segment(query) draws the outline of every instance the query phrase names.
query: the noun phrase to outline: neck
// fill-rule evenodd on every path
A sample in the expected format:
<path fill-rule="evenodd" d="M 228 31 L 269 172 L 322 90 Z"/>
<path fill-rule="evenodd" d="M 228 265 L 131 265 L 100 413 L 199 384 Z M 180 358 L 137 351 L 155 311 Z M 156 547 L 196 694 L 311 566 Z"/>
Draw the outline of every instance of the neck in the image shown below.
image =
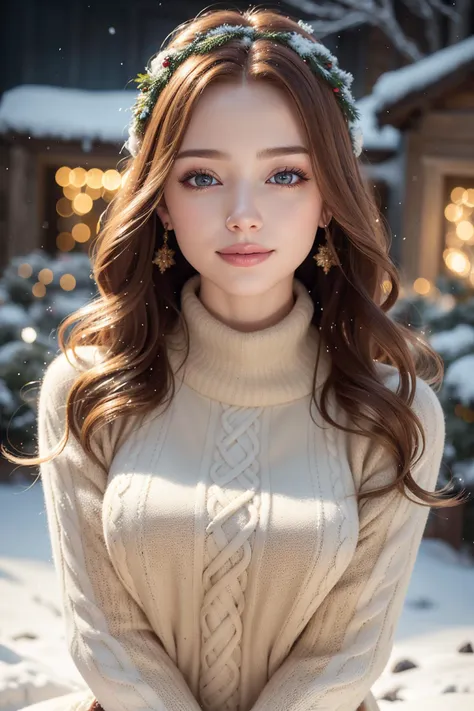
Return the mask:
<path fill-rule="evenodd" d="M 263 295 L 236 296 L 227 294 L 210 280 L 201 278 L 200 286 L 197 296 L 206 309 L 215 317 L 233 329 L 244 332 L 250 332 L 263 330 L 279 322 L 290 312 L 294 305 L 295 296 L 292 292 L 292 275 L 281 281 Z"/>
<path fill-rule="evenodd" d="M 220 321 L 205 308 L 198 296 L 201 279 L 200 275 L 195 275 L 185 283 L 181 295 L 181 311 L 189 331 L 190 345 L 188 357 L 180 370 L 186 354 L 186 337 L 181 323 L 168 339 L 168 353 L 175 375 L 200 394 L 227 404 L 245 407 L 256 407 L 284 404 L 309 395 L 313 390 L 313 379 L 320 336 L 318 329 L 311 322 L 314 311 L 314 304 L 305 286 L 297 279 L 293 279 L 293 292 L 295 301 L 289 313 L 276 324 L 256 331 L 244 332 L 232 328 Z M 328 373 L 327 353 L 322 348 L 315 387 L 322 385 Z"/>

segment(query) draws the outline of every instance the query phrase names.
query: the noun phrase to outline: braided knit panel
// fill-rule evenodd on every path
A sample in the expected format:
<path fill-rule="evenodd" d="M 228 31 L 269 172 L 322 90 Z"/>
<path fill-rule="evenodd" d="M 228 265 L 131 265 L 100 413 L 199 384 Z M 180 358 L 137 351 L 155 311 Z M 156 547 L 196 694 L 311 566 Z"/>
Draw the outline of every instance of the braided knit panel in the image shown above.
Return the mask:
<path fill-rule="evenodd" d="M 206 529 L 203 577 L 204 596 L 200 619 L 202 640 L 201 657 L 200 696 L 205 709 L 212 711 L 219 709 L 237 710 L 240 680 L 242 621 L 247 583 L 247 569 L 250 561 L 255 533 L 259 520 L 260 498 L 260 444 L 261 408 L 243 408 L 224 405 L 212 463 L 206 504 L 209 522 Z"/>

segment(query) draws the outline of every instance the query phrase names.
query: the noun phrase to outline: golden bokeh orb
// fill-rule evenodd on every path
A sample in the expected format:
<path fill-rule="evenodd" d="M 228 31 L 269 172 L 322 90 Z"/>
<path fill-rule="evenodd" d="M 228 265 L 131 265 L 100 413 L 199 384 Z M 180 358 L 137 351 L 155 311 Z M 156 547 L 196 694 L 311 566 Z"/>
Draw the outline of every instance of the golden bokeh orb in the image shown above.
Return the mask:
<path fill-rule="evenodd" d="M 427 295 L 431 290 L 431 282 L 427 279 L 423 277 L 419 277 L 414 281 L 413 288 L 416 293 L 423 295 Z"/>
<path fill-rule="evenodd" d="M 101 188 L 102 184 L 103 176 L 103 171 L 97 168 L 93 168 L 89 170 L 88 169 L 86 177 L 86 182 L 88 187 L 93 189 L 97 189 Z"/>
<path fill-rule="evenodd" d="M 92 209 L 93 205 L 93 201 L 91 197 L 85 193 L 80 192 L 74 199 L 72 205 L 74 212 L 79 215 L 84 215 Z"/>
<path fill-rule="evenodd" d="M 456 187 L 451 191 L 450 196 L 452 202 L 458 204 L 462 202 L 463 195 L 465 191 L 465 187 Z"/>
<path fill-rule="evenodd" d="M 462 202 L 467 206 L 472 207 L 474 207 L 474 189 L 467 189 L 463 194 L 462 198 Z"/>
<path fill-rule="evenodd" d="M 74 289 L 76 285 L 76 281 L 75 277 L 71 274 L 67 273 L 63 275 L 62 275 L 59 281 L 61 288 L 65 290 L 66 291 L 70 291 Z"/>
<path fill-rule="evenodd" d="M 80 191 L 81 189 L 72 185 L 68 185 L 63 188 L 63 193 L 64 195 L 67 199 L 72 201 L 75 197 Z"/>
<path fill-rule="evenodd" d="M 52 282 L 53 278 L 53 273 L 51 269 L 47 268 L 42 268 L 38 274 L 38 280 L 44 284 L 46 285 Z"/>
<path fill-rule="evenodd" d="M 443 251 L 443 258 L 447 267 L 453 272 L 459 276 L 466 276 L 469 274 L 471 267 L 470 262 L 466 255 L 460 250 L 452 248 L 449 248 Z"/>
<path fill-rule="evenodd" d="M 75 241 L 80 243 L 84 243 L 88 241 L 91 235 L 91 229 L 87 224 L 83 223 L 77 223 L 72 229 L 72 235 Z"/>
<path fill-rule="evenodd" d="M 474 225 L 469 221 L 465 220 L 460 222 L 459 222 L 456 228 L 456 233 L 459 238 L 464 241 L 467 241 L 473 238 L 474 232 Z"/>
<path fill-rule="evenodd" d="M 105 172 L 102 178 L 102 184 L 104 188 L 108 191 L 116 191 L 120 186 L 121 188 L 122 180 L 120 173 L 113 169 L 112 169 Z"/>
<path fill-rule="evenodd" d="M 62 187 L 65 187 L 69 185 L 71 181 L 71 169 L 67 166 L 63 166 L 56 171 L 55 176 L 55 180 L 58 185 Z"/>
<path fill-rule="evenodd" d="M 75 241 L 70 232 L 65 232 L 65 231 L 58 234 L 56 238 L 56 245 L 59 250 L 64 252 L 71 251 L 75 245 Z"/>
<path fill-rule="evenodd" d="M 73 209 L 71 201 L 64 197 L 58 200 L 56 204 L 56 211 L 60 216 L 65 217 L 69 217 L 73 215 Z"/>
<path fill-rule="evenodd" d="M 86 183 L 87 172 L 84 168 L 80 167 L 76 167 L 75 169 L 71 171 L 71 179 L 70 181 L 73 186 L 78 187 L 83 187 Z"/>
<path fill-rule="evenodd" d="M 40 298 L 44 297 L 46 293 L 46 287 L 43 283 L 39 282 L 36 282 L 33 286 L 32 288 L 32 292 L 35 297 Z"/>
<path fill-rule="evenodd" d="M 449 203 L 446 207 L 444 211 L 445 218 L 449 221 L 454 222 L 462 218 L 463 212 L 462 206 L 453 203 Z"/>
<path fill-rule="evenodd" d="M 21 263 L 18 268 L 18 275 L 23 278 L 28 278 L 32 275 L 33 271 L 33 270 L 30 264 L 26 263 Z"/>
<path fill-rule="evenodd" d="M 85 193 L 90 196 L 92 200 L 96 200 L 100 198 L 102 195 L 102 188 L 95 188 L 91 187 L 87 184 L 85 188 Z"/>

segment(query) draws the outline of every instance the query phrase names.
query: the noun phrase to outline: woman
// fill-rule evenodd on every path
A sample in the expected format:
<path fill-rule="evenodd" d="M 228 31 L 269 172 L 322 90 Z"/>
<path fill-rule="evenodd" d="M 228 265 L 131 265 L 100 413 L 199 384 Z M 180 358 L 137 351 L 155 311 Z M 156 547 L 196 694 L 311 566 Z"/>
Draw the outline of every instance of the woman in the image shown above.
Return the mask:
<path fill-rule="evenodd" d="M 430 506 L 456 505 L 434 492 L 444 447 L 444 413 L 430 385 L 441 381 L 442 363 L 430 347 L 386 315 L 398 297 L 399 277 L 388 255 L 389 240 L 358 168 L 357 112 L 349 89 L 352 78 L 306 26 L 274 11 L 208 11 L 180 27 L 138 80 L 140 90 L 127 143 L 131 156 L 126 184 L 108 211 L 91 258 L 100 297 L 65 321 L 60 330 L 61 351 L 45 372 L 39 399 L 39 459 L 54 560 L 60 581 L 69 649 L 88 689 L 41 704 L 41 710 L 72 709 L 199 711 L 349 711 L 378 709 L 371 687 L 386 665 Z M 421 377 L 418 353 L 433 367 Z M 75 320 L 66 351 L 63 334 Z"/>

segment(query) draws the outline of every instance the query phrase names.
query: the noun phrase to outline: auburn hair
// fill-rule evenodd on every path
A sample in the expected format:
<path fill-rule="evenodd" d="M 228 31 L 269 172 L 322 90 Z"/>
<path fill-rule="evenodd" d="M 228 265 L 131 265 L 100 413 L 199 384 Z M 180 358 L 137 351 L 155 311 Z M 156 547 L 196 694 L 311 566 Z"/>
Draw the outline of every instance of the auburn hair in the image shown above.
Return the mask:
<path fill-rule="evenodd" d="M 400 277 L 389 256 L 390 238 L 388 228 L 362 176 L 351 143 L 347 124 L 330 86 L 313 72 L 291 48 L 260 38 L 249 46 L 234 39 L 206 54 L 188 57 L 175 71 L 159 97 L 150 116 L 138 156 L 124 159 L 127 180 L 104 213 L 100 231 L 89 252 L 99 296 L 63 320 L 57 332 L 60 351 L 85 345 L 99 346 L 105 352 L 100 363 L 79 374 L 68 392 L 66 407 L 66 430 L 58 448 L 48 456 L 21 458 L 3 451 L 9 462 L 36 466 L 56 456 L 65 446 L 70 428 L 93 460 L 91 437 L 96 428 L 121 416 L 146 412 L 171 401 L 175 392 L 175 378 L 167 356 L 166 339 L 181 318 L 180 295 L 184 283 L 197 272 L 181 254 L 173 232 L 168 243 L 175 252 L 175 265 L 161 275 L 152 263 L 154 252 L 163 242 L 163 228 L 156 212 L 168 176 L 196 104 L 205 88 L 216 81 L 245 81 L 269 82 L 285 92 L 302 122 L 310 148 L 312 165 L 323 201 L 332 217 L 327 238 L 339 264 L 326 275 L 314 268 L 311 252 L 294 274 L 308 290 L 315 305 L 313 322 L 318 328 L 331 359 L 331 370 L 321 392 L 320 406 L 312 396 L 323 418 L 334 427 L 370 437 L 394 454 L 399 474 L 389 486 L 359 495 L 367 498 L 404 486 L 431 507 L 448 507 L 462 503 L 457 496 L 447 499 L 444 488 L 434 493 L 420 488 L 410 474 L 419 432 L 426 447 L 423 425 L 411 407 L 417 375 L 436 387 L 441 385 L 445 369 L 441 358 L 422 337 L 386 315 L 399 297 Z M 191 41 L 197 31 L 205 32 L 222 24 L 245 25 L 259 30 L 296 31 L 309 39 L 315 39 L 285 14 L 255 7 L 245 10 L 209 10 L 178 26 L 168 38 L 167 48 L 180 48 Z M 396 393 L 383 384 L 374 361 L 385 362 L 399 370 L 401 386 Z M 329 389 L 356 428 L 347 428 L 331 418 L 327 406 Z M 315 235 L 315 249 L 322 236 L 320 228 Z"/>

